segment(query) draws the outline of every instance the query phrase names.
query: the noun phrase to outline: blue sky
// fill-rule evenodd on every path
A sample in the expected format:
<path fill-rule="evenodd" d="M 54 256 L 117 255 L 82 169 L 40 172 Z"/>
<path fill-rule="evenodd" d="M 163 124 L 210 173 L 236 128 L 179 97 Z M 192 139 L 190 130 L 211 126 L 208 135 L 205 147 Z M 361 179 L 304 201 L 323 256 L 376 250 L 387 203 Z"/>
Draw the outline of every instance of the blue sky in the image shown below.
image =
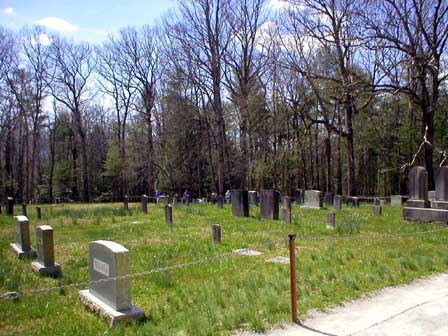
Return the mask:
<path fill-rule="evenodd" d="M 71 0 L 0 0 L 0 25 L 12 29 L 17 30 L 27 25 L 40 24 L 46 26 L 49 31 L 56 31 L 63 35 L 92 42 L 100 42 L 110 33 L 116 32 L 119 28 L 129 26 L 141 26 L 147 24 L 151 25 L 161 20 L 162 15 L 171 8 L 175 8 L 175 0 L 169 0 Z"/>

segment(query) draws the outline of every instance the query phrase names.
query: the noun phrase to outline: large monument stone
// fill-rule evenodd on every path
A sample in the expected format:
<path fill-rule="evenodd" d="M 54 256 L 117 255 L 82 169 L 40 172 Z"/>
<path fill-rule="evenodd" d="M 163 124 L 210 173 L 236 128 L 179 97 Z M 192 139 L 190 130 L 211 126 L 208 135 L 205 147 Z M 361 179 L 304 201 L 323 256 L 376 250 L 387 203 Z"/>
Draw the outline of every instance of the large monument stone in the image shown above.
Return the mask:
<path fill-rule="evenodd" d="M 233 189 L 231 195 L 232 208 L 232 212 L 233 216 L 246 217 L 250 216 L 249 215 L 248 193 L 246 190 L 238 189 Z"/>
<path fill-rule="evenodd" d="M 111 326 L 121 321 L 126 322 L 136 319 L 140 319 L 144 317 L 144 312 L 140 309 L 132 305 L 131 292 L 130 264 L 129 251 L 121 245 L 111 241 L 99 240 L 89 243 L 89 289 L 80 291 L 79 296 L 82 303 L 90 310 L 106 318 Z"/>
<path fill-rule="evenodd" d="M 274 190 L 260 190 L 260 215 L 261 219 L 271 220 L 275 220 L 279 219 L 279 193 Z"/>
<path fill-rule="evenodd" d="M 407 202 L 407 207 L 420 208 L 426 208 L 429 206 L 428 197 L 428 174 L 425 168 L 420 166 L 416 166 L 411 169 L 409 173 L 409 190 L 410 198 Z"/>

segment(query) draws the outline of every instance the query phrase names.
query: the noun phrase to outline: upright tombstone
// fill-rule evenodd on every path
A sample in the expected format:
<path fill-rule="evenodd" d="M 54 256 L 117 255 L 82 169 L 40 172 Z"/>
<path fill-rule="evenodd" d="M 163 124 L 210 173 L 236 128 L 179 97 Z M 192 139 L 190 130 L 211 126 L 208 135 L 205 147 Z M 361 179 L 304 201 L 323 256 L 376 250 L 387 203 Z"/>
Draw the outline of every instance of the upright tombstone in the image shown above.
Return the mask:
<path fill-rule="evenodd" d="M 169 196 L 163 195 L 161 196 L 159 196 L 158 201 L 158 203 L 160 203 L 166 206 L 167 205 L 169 204 Z"/>
<path fill-rule="evenodd" d="M 399 195 L 391 195 L 390 198 L 390 205 L 393 206 L 402 206 L 404 204 L 405 200 L 405 198 L 403 196 Z"/>
<path fill-rule="evenodd" d="M 25 216 L 15 216 L 15 242 L 10 244 L 11 249 L 15 253 L 18 258 L 31 257 L 36 257 L 36 251 L 32 248 L 30 239 L 29 224 L 29 219 Z"/>
<path fill-rule="evenodd" d="M 334 195 L 333 200 L 333 208 L 337 210 L 341 210 L 342 204 L 342 197 L 339 195 Z"/>
<path fill-rule="evenodd" d="M 382 206 L 380 205 L 374 205 L 372 210 L 373 216 L 381 216 L 382 214 Z"/>
<path fill-rule="evenodd" d="M 308 208 L 314 208 L 318 209 L 322 208 L 323 204 L 322 195 L 321 197 L 321 192 L 316 190 L 306 190 L 304 194 L 305 195 L 304 199 L 304 203 L 303 207 Z"/>
<path fill-rule="evenodd" d="M 435 195 L 435 200 L 430 203 L 432 208 L 448 210 L 448 167 L 443 167 L 439 167 L 436 172 L 436 177 L 435 182 L 436 186 Z"/>
<path fill-rule="evenodd" d="M 436 197 L 436 192 L 435 190 L 432 190 L 428 191 L 428 201 L 430 202 L 435 201 Z"/>
<path fill-rule="evenodd" d="M 41 207 L 36 207 L 36 211 L 37 219 L 41 219 L 42 217 Z"/>
<path fill-rule="evenodd" d="M 173 204 L 176 208 L 178 205 L 178 199 L 176 195 L 173 195 L 172 201 L 173 199 Z"/>
<path fill-rule="evenodd" d="M 217 208 L 222 209 L 223 207 L 224 201 L 224 197 L 222 195 L 218 195 L 216 199 Z"/>
<path fill-rule="evenodd" d="M 53 229 L 50 225 L 46 225 L 36 227 L 37 261 L 32 262 L 31 266 L 33 271 L 42 275 L 56 277 L 61 274 L 61 266 L 57 263 L 55 263 L 54 252 Z"/>
<path fill-rule="evenodd" d="M 233 216 L 246 217 L 250 216 L 249 215 L 248 193 L 246 190 L 238 189 L 233 189 L 231 193 L 232 211 Z"/>
<path fill-rule="evenodd" d="M 14 204 L 14 200 L 13 197 L 7 197 L 6 211 L 6 215 L 9 216 L 13 216 L 14 209 L 13 211 Z"/>
<path fill-rule="evenodd" d="M 296 204 L 300 204 L 299 205 L 303 204 L 304 198 L 303 190 L 301 189 L 296 189 L 294 193 L 294 196 Z"/>
<path fill-rule="evenodd" d="M 282 204 L 282 208 L 286 208 L 290 211 L 291 211 L 292 203 L 292 198 L 288 196 L 284 196 L 281 198 Z"/>
<path fill-rule="evenodd" d="M 291 212 L 291 208 L 283 207 L 282 208 L 282 222 L 286 224 L 287 224 L 291 223 L 292 219 Z"/>
<path fill-rule="evenodd" d="M 347 198 L 347 205 L 353 207 L 359 207 L 359 198 L 357 197 L 350 196 L 348 197 Z"/>
<path fill-rule="evenodd" d="M 279 193 L 274 190 L 260 190 L 260 215 L 261 219 L 271 220 L 275 220 L 279 219 Z"/>
<path fill-rule="evenodd" d="M 409 192 L 410 198 L 407 202 L 407 207 L 418 208 L 426 208 L 429 206 L 428 197 L 428 174 L 425 168 L 420 166 L 416 166 L 411 169 L 409 173 Z"/>
<path fill-rule="evenodd" d="M 216 243 L 221 243 L 221 226 L 219 224 L 215 224 L 212 226 L 213 242 Z"/>
<path fill-rule="evenodd" d="M 324 206 L 327 207 L 331 207 L 333 206 L 333 202 L 334 194 L 330 192 L 325 192 L 324 199 Z"/>
<path fill-rule="evenodd" d="M 89 243 L 89 290 L 80 290 L 79 295 L 80 301 L 90 310 L 107 319 L 111 327 L 119 322 L 129 322 L 136 319 L 140 319 L 144 318 L 144 312 L 140 309 L 132 305 L 131 292 L 130 264 L 129 251 L 121 245 L 111 241 L 100 240 Z"/>
<path fill-rule="evenodd" d="M 327 225 L 326 223 L 327 229 L 334 229 L 336 225 L 335 222 L 335 213 L 333 212 L 329 212 L 331 213 L 327 213 Z"/>
<path fill-rule="evenodd" d="M 381 200 L 379 198 L 375 197 L 374 200 L 374 206 L 380 206 L 381 204 Z"/>
<path fill-rule="evenodd" d="M 147 195 L 143 195 L 141 199 L 141 205 L 142 213 L 147 214 L 148 198 L 148 196 Z"/>
<path fill-rule="evenodd" d="M 249 191 L 248 194 L 249 201 L 249 205 L 258 205 L 258 198 L 257 191 Z"/>
<path fill-rule="evenodd" d="M 171 225 L 173 224 L 172 213 L 172 206 L 168 204 L 169 205 L 165 205 L 165 221 L 166 225 L 172 226 Z"/>
<path fill-rule="evenodd" d="M 129 210 L 129 199 L 127 195 L 124 195 L 123 204 L 124 210 L 127 211 Z"/>

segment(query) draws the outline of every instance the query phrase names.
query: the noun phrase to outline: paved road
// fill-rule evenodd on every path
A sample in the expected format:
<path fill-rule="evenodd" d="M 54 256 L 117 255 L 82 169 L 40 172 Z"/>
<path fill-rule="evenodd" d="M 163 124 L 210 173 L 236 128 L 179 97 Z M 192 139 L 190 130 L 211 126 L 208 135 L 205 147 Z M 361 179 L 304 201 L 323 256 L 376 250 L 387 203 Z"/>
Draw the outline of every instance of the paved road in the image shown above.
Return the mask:
<path fill-rule="evenodd" d="M 441 274 L 433 277 L 416 281 L 408 285 L 386 288 L 370 298 L 348 302 L 343 306 L 339 306 L 331 309 L 326 313 L 314 313 L 301 326 L 289 325 L 282 329 L 272 330 L 264 334 L 245 332 L 235 334 L 235 336 L 322 336 L 412 336 L 448 336 L 448 274 Z"/>

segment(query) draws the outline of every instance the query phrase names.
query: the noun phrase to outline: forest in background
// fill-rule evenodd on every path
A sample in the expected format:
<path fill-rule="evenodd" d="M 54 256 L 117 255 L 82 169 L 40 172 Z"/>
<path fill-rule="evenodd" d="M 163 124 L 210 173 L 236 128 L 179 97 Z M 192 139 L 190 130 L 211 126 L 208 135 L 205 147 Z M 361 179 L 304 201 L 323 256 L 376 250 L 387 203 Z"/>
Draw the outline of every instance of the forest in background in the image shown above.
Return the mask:
<path fill-rule="evenodd" d="M 250 190 L 273 189 L 289 194 L 297 188 L 336 192 L 342 195 L 383 195 L 407 193 L 407 174 L 411 164 L 420 164 L 428 168 L 429 189 L 433 189 L 437 166 L 444 164 L 448 133 L 447 77 L 448 3 L 444 0 L 295 0 L 284 2 L 282 10 L 273 10 L 265 0 L 178 0 L 176 10 L 166 14 L 158 26 L 126 27 L 97 45 L 67 39 L 35 26 L 14 32 L 0 26 L 0 201 L 11 195 L 18 201 L 52 202 L 56 199 L 79 201 L 121 200 L 124 195 L 152 194 L 157 190 L 170 194 L 188 189 L 193 196 L 204 197 L 214 192 L 222 196 L 227 189 L 242 188 Z"/>

